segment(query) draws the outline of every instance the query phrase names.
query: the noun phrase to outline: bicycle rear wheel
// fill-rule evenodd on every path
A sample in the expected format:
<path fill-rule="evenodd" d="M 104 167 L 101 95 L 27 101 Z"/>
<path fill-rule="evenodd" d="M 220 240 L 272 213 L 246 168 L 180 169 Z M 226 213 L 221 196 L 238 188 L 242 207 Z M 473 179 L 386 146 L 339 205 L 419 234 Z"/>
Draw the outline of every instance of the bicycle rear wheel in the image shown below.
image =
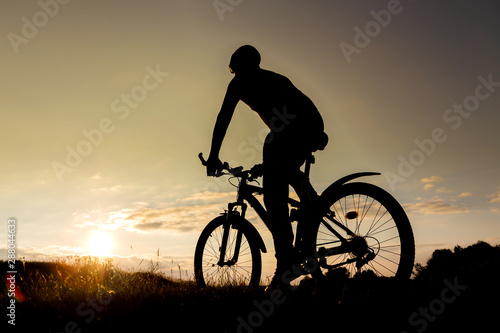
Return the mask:
<path fill-rule="evenodd" d="M 339 188 L 339 191 L 324 199 L 331 211 L 330 218 L 323 217 L 323 222 L 316 226 L 316 252 L 325 256 L 320 260 L 323 273 L 336 267 L 343 267 L 347 269 L 351 276 L 367 271 L 371 271 L 377 276 L 409 279 L 413 268 L 415 251 L 413 231 L 407 216 L 400 204 L 386 191 L 376 186 L 365 183 L 348 183 Z M 351 251 L 342 253 L 335 253 L 335 248 L 341 247 L 341 242 L 331 230 L 332 228 L 339 232 L 341 236 L 348 240 Z M 333 223 L 331 219 L 335 220 L 351 230 L 355 235 L 350 235 Z M 323 255 L 329 251 L 334 255 Z M 354 249 L 360 249 L 358 253 Z"/>
<path fill-rule="evenodd" d="M 260 281 L 262 262 L 259 243 L 254 234 L 247 228 L 245 223 L 239 223 L 238 218 L 228 217 L 234 220 L 227 223 L 225 214 L 212 220 L 205 228 L 200 236 L 195 251 L 194 266 L 195 276 L 198 286 L 202 287 L 209 286 L 258 286 Z M 229 228 L 226 250 L 222 264 L 220 261 L 225 228 Z"/>

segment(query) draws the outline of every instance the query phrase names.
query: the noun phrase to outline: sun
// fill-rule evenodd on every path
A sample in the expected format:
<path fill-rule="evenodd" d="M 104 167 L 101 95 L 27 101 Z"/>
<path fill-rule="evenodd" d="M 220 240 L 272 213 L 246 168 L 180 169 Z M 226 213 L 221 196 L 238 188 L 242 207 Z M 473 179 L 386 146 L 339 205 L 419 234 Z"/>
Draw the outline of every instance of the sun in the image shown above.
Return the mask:
<path fill-rule="evenodd" d="M 90 255 L 94 256 L 103 257 L 111 256 L 111 251 L 113 248 L 113 239 L 108 233 L 101 231 L 94 231 L 90 236 L 87 242 L 87 249 Z"/>

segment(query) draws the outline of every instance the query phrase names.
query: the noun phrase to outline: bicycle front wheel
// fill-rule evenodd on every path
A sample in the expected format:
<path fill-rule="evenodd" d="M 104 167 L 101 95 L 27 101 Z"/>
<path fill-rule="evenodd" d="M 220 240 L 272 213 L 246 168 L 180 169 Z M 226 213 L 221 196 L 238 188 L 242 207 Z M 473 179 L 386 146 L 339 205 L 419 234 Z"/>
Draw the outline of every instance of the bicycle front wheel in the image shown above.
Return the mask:
<path fill-rule="evenodd" d="M 316 250 L 320 253 L 334 253 L 323 258 L 323 274 L 329 269 L 343 267 L 347 269 L 351 276 L 368 270 L 378 276 L 408 279 L 413 269 L 415 250 L 413 231 L 407 216 L 400 204 L 386 191 L 376 186 L 365 183 L 348 183 L 339 188 L 337 192 L 324 199 L 330 211 L 330 218 L 324 217 L 316 232 Z M 349 243 L 348 247 L 351 251 L 336 250 L 342 247 L 341 241 L 331 230 L 336 229 Z M 353 232 L 351 235 L 337 226 L 333 220 L 341 224 Z"/>
<path fill-rule="evenodd" d="M 198 286 L 202 287 L 209 286 L 258 286 L 260 281 L 262 262 L 259 243 L 254 234 L 247 228 L 245 223 L 241 223 L 237 220 L 227 223 L 225 214 L 212 220 L 205 228 L 200 236 L 195 251 L 194 266 L 195 276 Z M 226 249 L 222 257 L 221 254 L 225 231 L 227 235 Z"/>

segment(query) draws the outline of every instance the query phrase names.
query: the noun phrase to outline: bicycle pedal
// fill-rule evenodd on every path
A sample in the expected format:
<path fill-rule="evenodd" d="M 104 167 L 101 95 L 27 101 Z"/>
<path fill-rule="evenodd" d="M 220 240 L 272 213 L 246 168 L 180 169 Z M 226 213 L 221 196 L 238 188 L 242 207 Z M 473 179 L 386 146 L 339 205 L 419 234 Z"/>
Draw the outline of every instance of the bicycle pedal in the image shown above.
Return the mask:
<path fill-rule="evenodd" d="M 327 259 L 324 257 L 320 257 L 322 258 L 319 258 L 318 262 L 320 267 L 325 268 L 329 267 L 328 266 L 327 263 Z"/>
<path fill-rule="evenodd" d="M 312 274 L 317 268 L 319 265 L 318 261 L 315 259 L 311 257 L 312 258 L 306 258 L 301 262 L 300 267 L 301 274 L 304 275 Z"/>
<path fill-rule="evenodd" d="M 325 247 L 320 247 L 317 251 L 317 255 L 321 258 L 323 258 L 327 256 L 328 254 L 329 256 L 328 249 L 327 251 Z"/>

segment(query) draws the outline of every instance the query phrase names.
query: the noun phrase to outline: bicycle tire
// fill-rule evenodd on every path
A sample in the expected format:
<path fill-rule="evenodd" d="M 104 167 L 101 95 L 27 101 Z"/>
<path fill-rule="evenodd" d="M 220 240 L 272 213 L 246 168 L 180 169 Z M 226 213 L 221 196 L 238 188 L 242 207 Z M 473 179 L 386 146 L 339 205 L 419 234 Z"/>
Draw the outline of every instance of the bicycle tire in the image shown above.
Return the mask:
<path fill-rule="evenodd" d="M 413 269 L 415 254 L 415 245 L 413 232 L 407 215 L 396 199 L 383 189 L 374 185 L 366 183 L 355 182 L 344 184 L 338 190 L 326 197 L 322 197 L 323 201 L 335 214 L 337 220 L 352 229 L 355 225 L 354 233 L 366 240 L 368 244 L 375 247 L 376 257 L 359 269 L 355 267 L 355 263 L 350 263 L 345 265 L 350 273 L 370 270 L 378 276 L 394 277 L 402 280 L 409 279 Z M 335 241 L 336 237 L 318 222 L 314 227 L 315 243 L 316 250 L 328 243 L 338 245 L 341 241 Z M 329 257 L 329 265 L 340 264 L 344 260 L 352 259 L 355 255 L 351 254 L 342 254 Z M 344 236 L 348 239 L 347 232 Z"/>
<path fill-rule="evenodd" d="M 214 286 L 246 286 L 255 287 L 259 285 L 260 281 L 262 266 L 262 260 L 259 240 L 249 227 L 251 223 L 239 217 L 229 217 L 232 219 L 230 228 L 226 253 L 228 258 L 233 255 L 237 232 L 242 231 L 242 239 L 238 262 L 231 266 L 221 266 L 217 264 L 219 260 L 221 244 L 223 236 L 224 226 L 226 222 L 226 215 L 222 215 L 211 221 L 203 230 L 198 240 L 195 251 L 194 264 L 194 270 L 196 282 L 199 287 Z"/>

